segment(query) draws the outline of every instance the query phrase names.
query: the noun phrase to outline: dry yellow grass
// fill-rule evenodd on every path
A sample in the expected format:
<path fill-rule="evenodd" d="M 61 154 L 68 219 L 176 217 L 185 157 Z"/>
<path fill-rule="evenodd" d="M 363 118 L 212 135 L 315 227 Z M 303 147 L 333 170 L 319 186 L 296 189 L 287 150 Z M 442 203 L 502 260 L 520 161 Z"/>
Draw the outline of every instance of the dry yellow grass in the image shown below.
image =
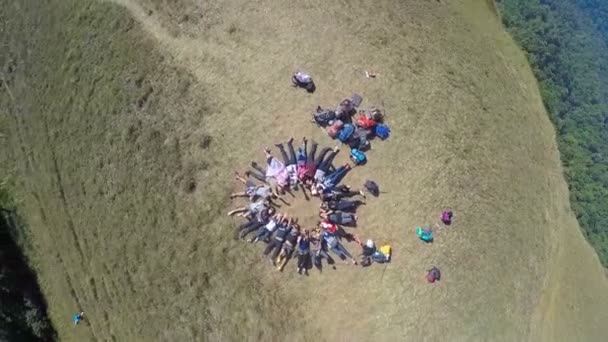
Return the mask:
<path fill-rule="evenodd" d="M 205 3 L 189 0 L 116 0 L 118 4 L 87 1 L 52 1 L 42 12 L 33 1 L 1 5 L 21 20 L 7 21 L 8 32 L 32 32 L 32 56 L 23 52 L 23 36 L 2 37 L 12 49 L 9 57 L 22 65 L 9 78 L 15 101 L 2 94 L 2 133 L 8 136 L 2 165 L 11 165 L 33 245 L 30 251 L 50 304 L 51 316 L 63 340 L 415 340 L 600 340 L 605 328 L 608 285 L 594 254 L 585 243 L 570 212 L 553 132 L 525 58 L 505 33 L 487 1 L 436 2 L 432 1 L 220 1 Z M 306 120 L 317 104 L 332 105 L 354 92 L 364 95 L 365 105 L 384 105 L 394 135 L 385 142 L 375 142 L 367 165 L 348 176 L 345 182 L 359 186 L 367 177 L 377 180 L 386 193 L 360 210 L 360 235 L 394 246 L 393 263 L 364 269 L 343 266 L 304 278 L 290 272 L 279 274 L 260 260 L 260 249 L 231 239 L 233 222 L 223 216 L 233 186 L 232 169 L 244 167 L 263 147 L 293 136 L 309 136 L 326 145 L 331 141 Z M 422 246 L 413 233 L 414 227 L 435 221 L 442 208 L 450 206 L 455 210 L 455 225 L 439 234 L 433 246 Z M 313 96 L 289 87 L 289 74 L 298 67 L 313 73 L 318 90 Z M 444 281 L 432 287 L 423 280 L 425 270 L 433 264 L 442 268 Z M 74 329 L 68 319 L 79 304 L 87 313 L 89 325 Z M 378 79 L 367 80 L 362 73 L 368 68 L 379 73 Z M 30 27 L 35 18 L 45 30 Z M 53 17 L 65 17 L 64 22 L 52 22 Z"/>

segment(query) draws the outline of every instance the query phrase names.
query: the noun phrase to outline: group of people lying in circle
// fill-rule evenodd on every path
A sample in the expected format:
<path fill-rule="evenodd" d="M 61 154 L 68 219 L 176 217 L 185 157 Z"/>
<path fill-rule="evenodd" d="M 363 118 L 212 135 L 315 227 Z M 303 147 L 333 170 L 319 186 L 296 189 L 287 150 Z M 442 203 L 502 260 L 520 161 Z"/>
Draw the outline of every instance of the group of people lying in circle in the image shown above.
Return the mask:
<path fill-rule="evenodd" d="M 307 139 L 303 137 L 301 145 L 296 152 L 292 138 L 284 144 L 276 145 L 282 157 L 282 161 L 273 156 L 269 148 L 265 148 L 266 169 L 254 162 L 251 163 L 252 169 L 243 175 L 236 172 L 236 179 L 245 184 L 245 191 L 231 194 L 231 198 L 248 197 L 250 201 L 248 205 L 231 210 L 227 215 L 237 215 L 245 217 L 247 221 L 241 224 L 236 231 L 240 239 L 245 239 L 249 234 L 253 234 L 248 241 L 253 243 L 263 241 L 267 243 L 264 253 L 280 271 L 295 252 L 297 261 L 297 272 L 306 274 L 310 260 L 317 268 L 322 269 L 322 258 L 333 264 L 333 260 L 327 252 L 331 252 L 346 262 L 358 263 L 352 255 L 341 243 L 342 238 L 362 244 L 356 236 L 347 233 L 339 226 L 355 226 L 357 219 L 355 212 L 358 207 L 365 204 L 365 193 L 363 189 L 356 190 L 339 183 L 353 166 L 347 163 L 337 168 L 332 167 L 332 163 L 339 149 L 325 147 L 316 155 L 318 144 L 313 141 L 309 147 Z M 276 211 L 275 207 L 279 206 L 276 200 L 281 200 L 284 194 L 298 189 L 302 190 L 307 199 L 311 196 L 319 197 L 321 201 L 319 209 L 320 223 L 313 229 L 305 229 L 299 226 L 298 219 Z M 258 179 L 262 183 L 257 186 L 251 178 Z"/>

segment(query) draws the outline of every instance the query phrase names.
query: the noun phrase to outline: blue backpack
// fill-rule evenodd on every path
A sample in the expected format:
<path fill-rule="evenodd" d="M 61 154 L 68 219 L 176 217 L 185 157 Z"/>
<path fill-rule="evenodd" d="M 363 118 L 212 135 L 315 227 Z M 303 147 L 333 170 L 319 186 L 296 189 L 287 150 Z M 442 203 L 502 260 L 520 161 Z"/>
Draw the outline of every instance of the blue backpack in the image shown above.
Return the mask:
<path fill-rule="evenodd" d="M 357 149 L 351 149 L 350 159 L 357 165 L 360 165 L 366 162 L 366 155 L 361 151 Z"/>
<path fill-rule="evenodd" d="M 383 124 L 379 124 L 375 126 L 375 135 L 381 139 L 382 140 L 383 140 L 387 139 L 390 135 L 390 129 L 387 125 Z"/>
<path fill-rule="evenodd" d="M 339 133 L 337 137 L 340 142 L 345 143 L 349 141 L 355 130 L 355 129 L 354 125 L 350 124 L 345 124 L 342 129 Z"/>
<path fill-rule="evenodd" d="M 427 243 L 429 243 L 433 242 L 433 235 L 431 230 L 429 229 L 424 229 L 420 227 L 417 227 L 416 229 L 416 233 L 419 238 L 423 241 Z"/>

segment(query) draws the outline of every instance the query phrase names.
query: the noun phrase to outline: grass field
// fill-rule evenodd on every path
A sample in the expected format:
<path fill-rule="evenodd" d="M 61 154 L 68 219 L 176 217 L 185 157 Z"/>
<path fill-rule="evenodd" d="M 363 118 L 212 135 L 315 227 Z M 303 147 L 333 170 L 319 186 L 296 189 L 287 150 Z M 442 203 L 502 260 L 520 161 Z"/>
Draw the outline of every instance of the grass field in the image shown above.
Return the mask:
<path fill-rule="evenodd" d="M 27 222 L 28 250 L 48 301 L 50 316 L 62 340 L 168 341 L 211 340 L 439 341 L 601 340 L 606 334 L 608 283 L 594 253 L 584 241 L 571 214 L 554 135 L 526 59 L 503 29 L 490 1 L 271 1 L 117 0 L 111 3 L 86 0 L 0 2 L 2 53 L 2 89 L 0 96 L 1 170 L 12 183 Z M 253 158 L 261 161 L 260 148 L 293 137 L 309 136 L 326 145 L 334 143 L 306 120 L 317 104 L 332 105 L 354 92 L 364 95 L 366 105 L 384 105 L 393 134 L 386 142 L 374 142 L 368 164 L 345 178 L 354 187 L 371 177 L 387 192 L 361 209 L 358 235 L 394 246 L 393 263 L 364 269 L 343 265 L 303 279 L 289 267 L 281 274 L 262 261 L 260 247 L 232 240 L 234 220 L 226 218 L 229 192 L 236 187 L 231 170 L 244 167 Z M 433 222 L 444 207 L 454 208 L 455 225 L 439 233 L 433 246 L 422 246 L 413 233 L 416 226 Z M 318 91 L 311 95 L 290 87 L 289 74 L 300 67 L 314 74 Z M 432 286 L 423 281 L 425 270 L 434 264 L 442 269 L 443 282 Z M 80 307 L 87 313 L 88 324 L 74 328 L 69 318 Z M 313 207 L 301 203 L 287 209 L 296 215 Z M 367 80 L 363 74 L 368 68 L 378 73 L 377 79 Z"/>

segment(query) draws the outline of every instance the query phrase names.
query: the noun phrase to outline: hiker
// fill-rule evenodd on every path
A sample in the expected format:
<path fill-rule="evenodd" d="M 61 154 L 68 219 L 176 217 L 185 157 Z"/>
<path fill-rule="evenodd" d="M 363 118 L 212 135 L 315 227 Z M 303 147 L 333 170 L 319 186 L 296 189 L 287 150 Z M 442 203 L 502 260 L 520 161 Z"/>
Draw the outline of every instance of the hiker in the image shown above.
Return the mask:
<path fill-rule="evenodd" d="M 311 76 L 306 73 L 299 71 L 295 73 L 294 73 L 292 77 L 292 82 L 295 88 L 296 87 L 300 87 L 305 89 L 310 93 L 315 92 L 313 91 L 317 88 L 316 87 L 313 80 Z"/>
<path fill-rule="evenodd" d="M 297 243 L 298 238 L 300 234 L 300 228 L 298 224 L 294 224 L 289 234 L 287 235 L 279 253 L 276 260 L 277 270 L 281 271 L 291 256 L 294 250 Z"/>
<path fill-rule="evenodd" d="M 347 200 L 330 200 L 320 204 L 322 210 L 327 211 L 331 210 L 332 211 L 346 211 L 350 212 L 356 210 L 359 205 L 365 205 L 365 202 L 360 200 L 351 201 Z"/>
<path fill-rule="evenodd" d="M 249 240 L 250 243 L 255 243 L 260 240 L 264 241 L 270 237 L 279 224 L 282 224 L 284 219 L 287 218 L 282 214 L 278 214 L 269 219 L 268 223 L 262 227 L 258 229 L 258 231 L 255 237 Z"/>
<path fill-rule="evenodd" d="M 298 258 L 296 270 L 300 275 L 303 270 L 307 276 L 308 274 L 306 267 L 308 260 L 310 256 L 310 234 L 308 230 L 305 230 L 303 234 L 300 235 L 297 241 L 297 250 Z"/>
<path fill-rule="evenodd" d="M 276 231 L 275 235 L 267 245 L 263 253 L 264 256 L 268 256 L 272 251 L 270 258 L 275 265 L 275 260 L 279 252 L 280 252 L 281 246 L 290 232 L 292 228 L 292 218 L 290 218 L 286 224 L 280 224 Z"/>
<path fill-rule="evenodd" d="M 256 201 L 248 204 L 247 206 L 234 209 L 226 215 L 231 216 L 238 213 L 242 216 L 248 216 L 246 217 L 254 216 L 261 211 L 269 207 L 270 203 L 268 200 L 260 199 Z"/>
<path fill-rule="evenodd" d="M 320 196 L 322 201 L 339 200 L 343 198 L 351 197 L 359 195 L 364 199 L 366 199 L 366 196 L 363 190 L 356 190 L 352 191 L 347 185 L 338 185 L 329 191 L 321 194 Z"/>
<path fill-rule="evenodd" d="M 246 235 L 254 231 L 256 231 L 269 222 L 270 218 L 275 215 L 275 211 L 273 207 L 269 207 L 261 211 L 251 219 L 249 221 L 242 224 L 238 227 L 239 238 L 244 239 Z"/>
<path fill-rule="evenodd" d="M 365 244 L 360 244 L 362 248 L 361 259 L 361 265 L 364 267 L 371 265 L 373 261 L 372 257 L 376 251 L 376 247 L 373 241 L 374 240 L 368 239 Z"/>
<path fill-rule="evenodd" d="M 339 147 L 337 146 L 332 149 L 328 148 L 323 149 L 321 154 L 317 158 L 315 161 L 316 170 L 314 174 L 314 182 L 322 182 L 325 180 L 325 176 L 329 173 L 332 166 L 333 160 L 339 151 Z M 331 151 L 327 157 L 328 158 L 324 158 L 327 150 L 327 152 Z"/>
<path fill-rule="evenodd" d="M 322 182 L 318 183 L 319 187 L 323 192 L 327 192 L 336 187 L 352 167 L 348 164 L 344 164 L 344 165 L 340 167 L 333 172 L 326 176 Z"/>
<path fill-rule="evenodd" d="M 297 159 L 295 151 L 293 145 L 293 138 L 290 138 L 287 143 L 289 151 L 289 156 L 287 153 L 283 144 L 274 144 L 278 148 L 283 158 L 288 173 L 289 179 L 289 183 L 292 190 L 296 190 L 297 186 L 300 182 L 299 181 L 297 170 Z"/>
<path fill-rule="evenodd" d="M 333 152 L 326 160 L 325 157 L 332 149 L 328 147 L 322 149 L 317 157 L 315 159 L 315 155 L 318 145 L 317 143 L 313 141 L 310 150 L 307 154 L 307 142 L 306 138 L 303 138 L 301 147 L 298 152 L 298 176 L 300 181 L 309 186 L 312 186 L 314 180 L 317 175 L 317 168 L 322 165 L 324 169 L 328 169 L 337 151 L 333 148 Z"/>
<path fill-rule="evenodd" d="M 255 185 L 251 180 L 243 178 L 239 173 L 235 171 L 235 178 L 245 184 L 246 189 L 242 192 L 236 192 L 231 194 L 229 198 L 233 199 L 237 197 L 248 197 L 252 200 L 259 198 L 266 200 L 270 200 L 273 195 L 272 190 L 270 186 L 264 185 Z"/>
<path fill-rule="evenodd" d="M 76 313 L 73 317 L 73 321 L 75 325 L 77 325 L 82 321 L 84 320 L 84 312 L 80 311 L 82 312 Z"/>
<path fill-rule="evenodd" d="M 325 231 L 323 234 L 323 238 L 325 241 L 328 248 L 339 257 L 343 260 L 349 258 L 354 265 L 357 265 L 357 262 L 341 243 L 335 235 Z"/>
<path fill-rule="evenodd" d="M 311 254 L 313 261 L 314 266 L 321 272 L 322 270 L 322 260 L 323 258 L 327 259 L 329 265 L 333 265 L 335 262 L 331 256 L 327 253 L 326 248 L 325 240 L 324 240 L 320 231 L 315 231 L 311 236 Z"/>
<path fill-rule="evenodd" d="M 284 164 L 273 156 L 272 155 L 269 148 L 265 148 L 264 152 L 268 165 L 265 176 L 268 178 L 274 178 L 276 181 L 277 191 L 281 194 L 285 192 L 285 188 L 289 185 L 289 173 L 286 168 Z"/>
<path fill-rule="evenodd" d="M 428 269 L 427 272 L 426 278 L 427 282 L 432 283 L 436 282 L 441 280 L 441 274 L 440 270 L 436 267 L 432 267 L 429 271 Z"/>
<path fill-rule="evenodd" d="M 354 227 L 352 226 L 356 226 L 357 217 L 355 214 L 351 213 L 336 211 L 328 210 L 330 211 L 323 211 L 318 215 L 322 218 L 328 221 L 328 222 L 340 225 Z"/>

